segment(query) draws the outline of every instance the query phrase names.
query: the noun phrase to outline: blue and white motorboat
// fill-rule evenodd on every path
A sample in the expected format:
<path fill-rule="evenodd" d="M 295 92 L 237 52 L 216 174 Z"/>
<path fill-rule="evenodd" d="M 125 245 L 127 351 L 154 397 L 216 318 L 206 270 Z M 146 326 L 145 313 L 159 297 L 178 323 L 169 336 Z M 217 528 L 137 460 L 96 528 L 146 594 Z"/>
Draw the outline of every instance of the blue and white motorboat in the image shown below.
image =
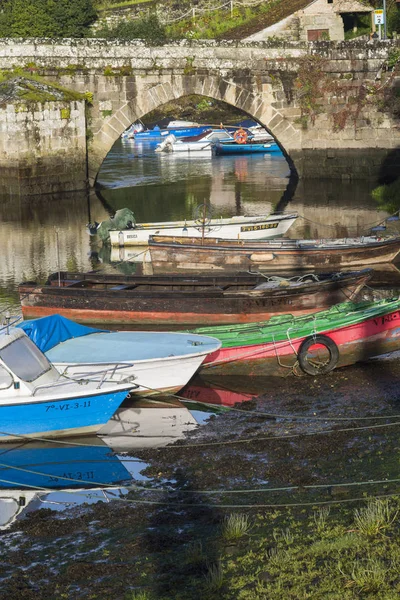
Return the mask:
<path fill-rule="evenodd" d="M 8 328 L 0 334 L 0 441 L 14 441 L 20 437 L 55 437 L 97 432 L 112 416 L 135 385 L 129 378 L 111 381 L 107 380 L 107 370 L 103 368 L 100 374 L 92 364 L 92 375 L 78 380 L 61 374 L 49 361 L 43 353 L 20 328 Z"/>
<path fill-rule="evenodd" d="M 91 378 L 98 370 L 112 371 L 111 380 L 122 383 L 126 379 L 133 379 L 137 387 L 130 392 L 135 395 L 147 395 L 178 392 L 189 381 L 209 353 L 219 349 L 221 343 L 215 338 L 184 333 L 133 331 L 110 331 L 96 329 L 78 324 L 57 314 L 25 322 L 18 325 L 40 349 L 59 372 L 65 376 L 77 378 Z"/>
<path fill-rule="evenodd" d="M 137 140 L 150 140 L 157 141 L 171 134 L 172 134 L 177 138 L 182 138 L 200 135 L 200 134 L 211 129 L 211 125 L 200 125 L 196 123 L 184 121 L 171 121 L 164 129 L 157 125 L 152 129 L 144 129 L 135 133 L 133 137 Z"/>

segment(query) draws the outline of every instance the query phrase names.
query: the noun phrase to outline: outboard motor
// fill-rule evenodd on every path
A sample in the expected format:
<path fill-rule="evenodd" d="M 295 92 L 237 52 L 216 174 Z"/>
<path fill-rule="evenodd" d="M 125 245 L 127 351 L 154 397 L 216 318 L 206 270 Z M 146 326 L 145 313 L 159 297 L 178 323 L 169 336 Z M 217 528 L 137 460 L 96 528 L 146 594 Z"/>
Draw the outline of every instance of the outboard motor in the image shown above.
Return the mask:
<path fill-rule="evenodd" d="M 173 150 L 173 145 L 175 141 L 176 143 L 176 138 L 173 134 L 169 134 L 160 144 L 158 144 L 155 151 L 158 152 L 172 152 Z"/>

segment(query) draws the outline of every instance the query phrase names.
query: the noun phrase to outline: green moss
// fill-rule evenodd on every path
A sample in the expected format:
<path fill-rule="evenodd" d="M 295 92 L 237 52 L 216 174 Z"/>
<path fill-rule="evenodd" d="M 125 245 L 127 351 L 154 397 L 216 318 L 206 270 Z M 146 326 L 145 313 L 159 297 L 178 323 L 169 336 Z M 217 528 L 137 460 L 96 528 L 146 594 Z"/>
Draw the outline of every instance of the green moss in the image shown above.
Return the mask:
<path fill-rule="evenodd" d="M 104 119 L 105 118 L 106 118 L 112 115 L 112 110 L 105 110 L 101 111 L 101 113 Z"/>
<path fill-rule="evenodd" d="M 77 101 L 84 100 L 89 103 L 92 103 L 93 97 L 91 93 L 79 93 L 68 89 L 56 83 L 47 81 L 42 77 L 34 73 L 26 71 L 21 68 L 15 68 L 13 69 L 0 71 L 0 83 L 10 82 L 10 86 L 17 78 L 18 90 L 16 94 L 18 98 L 26 102 L 35 102 L 64 101 Z"/>
<path fill-rule="evenodd" d="M 61 118 L 64 119 L 69 119 L 71 115 L 71 111 L 70 108 L 62 108 L 61 111 Z"/>

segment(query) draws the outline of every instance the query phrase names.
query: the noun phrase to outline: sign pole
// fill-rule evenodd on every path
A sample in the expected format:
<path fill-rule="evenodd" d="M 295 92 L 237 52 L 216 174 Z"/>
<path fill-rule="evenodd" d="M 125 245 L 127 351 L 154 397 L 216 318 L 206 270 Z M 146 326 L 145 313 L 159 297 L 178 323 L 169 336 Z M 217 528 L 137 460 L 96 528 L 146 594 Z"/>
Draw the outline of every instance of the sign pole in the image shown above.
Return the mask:
<path fill-rule="evenodd" d="M 384 21 L 383 19 L 384 31 L 384 39 L 387 39 L 387 27 L 386 10 L 386 0 L 383 0 L 383 13 Z"/>

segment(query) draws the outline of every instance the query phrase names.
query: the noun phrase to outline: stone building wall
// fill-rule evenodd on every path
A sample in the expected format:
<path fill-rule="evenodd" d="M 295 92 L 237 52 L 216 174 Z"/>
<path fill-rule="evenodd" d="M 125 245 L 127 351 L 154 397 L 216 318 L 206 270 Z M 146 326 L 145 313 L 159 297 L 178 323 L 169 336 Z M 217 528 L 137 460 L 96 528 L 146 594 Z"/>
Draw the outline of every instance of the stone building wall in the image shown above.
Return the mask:
<path fill-rule="evenodd" d="M 373 9 L 355 0 L 333 0 L 331 4 L 326 0 L 314 0 L 310 5 L 305 8 L 294 13 L 289 17 L 247 38 L 248 41 L 262 41 L 274 36 L 285 39 L 308 42 L 308 32 L 318 30 L 327 30 L 327 39 L 334 41 L 342 41 L 345 39 L 343 18 L 341 13 L 362 12 L 368 13 Z"/>
<path fill-rule="evenodd" d="M 30 195 L 71 191 L 85 189 L 87 177 L 86 160 L 86 133 L 85 102 L 81 100 L 72 102 L 22 103 L 9 104 L 0 106 L 0 194 L 13 195 Z"/>

